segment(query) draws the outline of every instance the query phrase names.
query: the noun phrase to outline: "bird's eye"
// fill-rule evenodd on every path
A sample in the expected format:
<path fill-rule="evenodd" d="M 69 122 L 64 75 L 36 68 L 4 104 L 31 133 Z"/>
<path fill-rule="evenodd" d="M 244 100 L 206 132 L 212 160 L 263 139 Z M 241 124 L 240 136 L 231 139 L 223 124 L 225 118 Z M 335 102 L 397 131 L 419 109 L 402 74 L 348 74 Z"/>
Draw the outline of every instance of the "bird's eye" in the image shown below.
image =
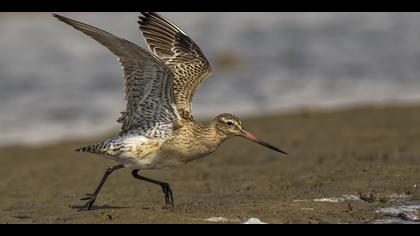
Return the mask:
<path fill-rule="evenodd" d="M 229 121 L 227 123 L 228 126 L 232 126 L 233 124 L 233 122 Z"/>

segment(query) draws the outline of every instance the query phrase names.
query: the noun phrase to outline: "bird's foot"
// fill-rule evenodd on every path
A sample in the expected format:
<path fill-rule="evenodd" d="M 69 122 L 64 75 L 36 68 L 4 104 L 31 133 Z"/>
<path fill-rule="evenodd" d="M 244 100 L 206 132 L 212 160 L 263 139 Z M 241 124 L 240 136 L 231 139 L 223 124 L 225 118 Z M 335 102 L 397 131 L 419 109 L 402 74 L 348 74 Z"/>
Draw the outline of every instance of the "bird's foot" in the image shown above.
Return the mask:
<path fill-rule="evenodd" d="M 86 204 L 82 206 L 79 210 L 80 211 L 88 210 L 92 210 L 92 206 L 95 201 L 96 201 L 96 197 L 98 197 L 94 194 L 86 194 L 86 197 L 81 198 L 80 200 L 85 201 L 87 200 Z"/>
<path fill-rule="evenodd" d="M 165 202 L 166 208 L 172 208 L 174 207 L 174 203 L 173 194 L 170 185 L 168 183 L 164 183 L 160 186 L 162 186 L 162 190 L 165 195 Z"/>

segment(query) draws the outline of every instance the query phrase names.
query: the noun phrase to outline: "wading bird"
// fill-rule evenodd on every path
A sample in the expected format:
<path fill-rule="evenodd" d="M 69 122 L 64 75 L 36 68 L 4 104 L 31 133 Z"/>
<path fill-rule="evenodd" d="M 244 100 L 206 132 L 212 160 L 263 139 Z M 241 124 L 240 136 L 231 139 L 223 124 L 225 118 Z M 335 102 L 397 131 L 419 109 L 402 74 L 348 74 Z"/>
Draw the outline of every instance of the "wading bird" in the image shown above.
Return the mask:
<path fill-rule="evenodd" d="M 80 210 L 90 210 L 107 178 L 113 171 L 126 167 L 133 169 L 131 173 L 135 178 L 155 184 L 160 185 L 164 193 L 166 206 L 173 206 L 174 202 L 170 184 L 139 175 L 140 170 L 175 168 L 213 153 L 221 143 L 231 137 L 240 136 L 279 152 L 286 154 L 285 152 L 257 138 L 242 128 L 241 122 L 236 116 L 226 113 L 218 115 L 215 119 L 204 125 L 194 120 L 192 113 L 192 97 L 201 84 L 212 73 L 210 64 L 198 46 L 180 29 L 172 23 L 155 13 L 143 12 L 138 21 L 140 29 L 152 53 L 128 41 L 89 25 L 59 15 L 53 14 L 56 18 L 89 36 L 104 46 L 117 56 L 123 68 L 125 84 L 125 91 L 127 104 L 126 109 L 118 120 L 122 125 L 119 135 L 106 140 L 101 143 L 80 148 L 75 151 L 93 153 L 116 161 L 120 164 L 108 168 L 93 194 L 89 194 L 84 198 L 87 202 Z"/>

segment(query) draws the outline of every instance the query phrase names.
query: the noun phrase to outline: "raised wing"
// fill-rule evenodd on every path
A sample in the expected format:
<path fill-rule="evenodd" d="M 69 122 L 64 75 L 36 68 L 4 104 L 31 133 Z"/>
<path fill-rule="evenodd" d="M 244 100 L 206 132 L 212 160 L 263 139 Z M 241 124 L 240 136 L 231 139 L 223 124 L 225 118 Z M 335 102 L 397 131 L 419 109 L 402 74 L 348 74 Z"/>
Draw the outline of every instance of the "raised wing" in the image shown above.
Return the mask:
<path fill-rule="evenodd" d="M 192 98 L 196 91 L 205 79 L 207 79 L 211 72 L 211 68 L 210 64 L 198 46 L 180 29 L 172 23 L 155 13 L 142 12 L 143 16 L 140 17 L 140 28 L 152 52 L 160 58 L 171 69 L 174 74 L 174 91 L 175 101 L 179 114 L 185 119 L 192 119 Z"/>
<path fill-rule="evenodd" d="M 89 25 L 58 15 L 53 14 L 59 20 L 79 30 L 97 41 L 108 49 L 118 57 L 124 72 L 126 98 L 127 102 L 126 110 L 118 120 L 122 125 L 122 129 L 121 134 L 140 131 L 145 132 L 150 132 L 150 136 L 159 137 L 163 138 L 172 131 L 172 125 L 180 118 L 175 107 L 173 91 L 173 74 L 169 68 L 159 59 L 150 53 L 138 46 L 126 40 L 120 38 L 109 33 Z M 156 127 L 162 127 L 157 133 Z"/>

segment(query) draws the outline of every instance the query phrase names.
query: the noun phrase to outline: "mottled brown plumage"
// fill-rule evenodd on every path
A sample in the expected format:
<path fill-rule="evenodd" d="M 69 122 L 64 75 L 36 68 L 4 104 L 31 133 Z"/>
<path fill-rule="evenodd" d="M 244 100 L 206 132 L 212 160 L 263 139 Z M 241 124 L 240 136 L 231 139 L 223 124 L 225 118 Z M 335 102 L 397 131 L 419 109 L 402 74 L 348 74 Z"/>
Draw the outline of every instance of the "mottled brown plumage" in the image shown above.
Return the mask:
<path fill-rule="evenodd" d="M 241 136 L 279 152 L 285 152 L 256 138 L 248 132 L 242 129 L 241 122 L 236 116 L 225 113 L 218 116 L 212 121 L 206 124 L 201 124 L 193 119 L 191 103 L 195 92 L 211 72 L 210 64 L 200 49 L 185 33 L 172 23 L 155 13 L 142 13 L 139 23 L 142 32 L 153 54 L 132 43 L 92 26 L 58 15 L 53 15 L 63 22 L 72 26 L 100 43 L 117 56 L 123 68 L 127 104 L 126 109 L 118 120 L 122 125 L 120 134 L 97 144 L 79 148 L 78 151 L 94 153 L 116 161 L 121 164 L 108 169 L 95 192 L 83 200 L 89 200 L 83 208 L 90 209 L 107 177 L 115 170 L 125 167 L 134 168 L 132 175 L 136 178 L 160 185 L 165 194 L 166 204 L 173 205 L 172 192 L 168 184 L 138 175 L 139 169 L 163 169 L 174 168 L 213 153 L 226 139 L 237 136 Z"/>
<path fill-rule="evenodd" d="M 202 83 L 205 80 L 211 75 L 211 66 L 199 47 L 180 29 L 174 24 L 155 13 L 146 12 L 142 12 L 143 16 L 140 16 L 139 27 L 152 52 L 157 56 L 170 68 L 174 75 L 174 91 L 175 101 L 179 114 L 185 119 L 192 120 L 192 99 L 196 91 Z"/>

